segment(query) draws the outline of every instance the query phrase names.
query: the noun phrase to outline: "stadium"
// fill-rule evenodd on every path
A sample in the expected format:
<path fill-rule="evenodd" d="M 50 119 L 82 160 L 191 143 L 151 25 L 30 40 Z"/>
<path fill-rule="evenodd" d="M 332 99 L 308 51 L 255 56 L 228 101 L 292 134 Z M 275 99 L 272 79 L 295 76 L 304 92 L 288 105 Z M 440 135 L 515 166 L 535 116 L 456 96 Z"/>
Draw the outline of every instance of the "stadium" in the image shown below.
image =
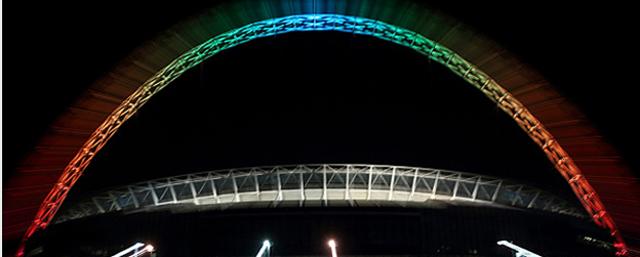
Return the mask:
<path fill-rule="evenodd" d="M 68 58 L 50 68 L 58 74 L 88 52 L 95 64 L 88 62 L 86 79 L 69 80 L 72 86 L 45 98 L 67 97 L 42 116 L 23 114 L 38 131 L 16 132 L 12 172 L 3 175 L 3 242 L 5 255 L 28 256 L 432 256 L 454 257 L 471 256 L 637 256 L 640 243 L 640 187 L 632 156 L 612 135 L 601 133 L 602 123 L 571 90 L 585 90 L 556 77 L 554 71 L 583 72 L 582 66 L 569 69 L 564 64 L 533 56 L 559 50 L 553 45 L 506 45 L 488 29 L 472 22 L 485 16 L 453 11 L 455 5 L 408 0 L 388 1 L 233 0 L 194 4 L 157 10 L 174 16 L 149 18 L 147 35 L 133 25 L 137 17 L 155 16 L 137 13 L 102 26 L 124 29 L 125 38 L 105 38 L 101 32 Z M 68 77 L 49 77 L 56 86 Z M 113 13 L 101 9 L 94 20 Z"/>

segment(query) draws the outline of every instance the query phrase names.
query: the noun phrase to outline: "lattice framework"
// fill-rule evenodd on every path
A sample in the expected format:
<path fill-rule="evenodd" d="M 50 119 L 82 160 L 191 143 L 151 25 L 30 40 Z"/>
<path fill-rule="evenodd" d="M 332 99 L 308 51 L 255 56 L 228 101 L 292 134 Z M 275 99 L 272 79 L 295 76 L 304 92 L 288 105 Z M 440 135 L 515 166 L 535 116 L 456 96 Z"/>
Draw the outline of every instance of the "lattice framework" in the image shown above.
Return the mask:
<path fill-rule="evenodd" d="M 283 33 L 305 31 L 337 31 L 371 36 L 411 48 L 448 68 L 478 89 L 515 121 L 544 152 L 556 168 L 567 181 L 595 223 L 610 230 L 611 234 L 616 240 L 615 246 L 619 255 L 626 253 L 626 246 L 613 220 L 596 193 L 572 159 L 551 134 L 519 101 L 485 73 L 447 48 L 415 32 L 382 22 L 364 18 L 332 14 L 319 14 L 315 15 L 295 15 L 256 22 L 214 37 L 188 51 L 176 59 L 149 79 L 115 109 L 105 121 L 94 132 L 67 166 L 57 183 L 44 200 L 33 222 L 25 233 L 25 239 L 30 237 L 36 230 L 45 228 L 51 221 L 70 190 L 92 159 L 117 131 L 119 127 L 143 106 L 152 96 L 188 70 L 221 51 L 254 39 L 272 36 Z"/>
<path fill-rule="evenodd" d="M 115 188 L 98 193 L 74 204 L 57 215 L 55 223 L 111 212 L 145 210 L 172 205 L 215 205 L 226 208 L 239 203 L 268 207 L 291 206 L 292 201 L 298 206 L 364 206 L 393 203 L 401 205 L 434 201 L 463 203 L 472 203 L 491 206 L 538 210 L 575 216 L 584 217 L 583 211 L 564 200 L 546 192 L 526 185 L 498 178 L 454 171 L 414 167 L 379 165 L 351 164 L 313 164 L 283 166 L 257 167 L 212 171 L 151 180 Z"/>

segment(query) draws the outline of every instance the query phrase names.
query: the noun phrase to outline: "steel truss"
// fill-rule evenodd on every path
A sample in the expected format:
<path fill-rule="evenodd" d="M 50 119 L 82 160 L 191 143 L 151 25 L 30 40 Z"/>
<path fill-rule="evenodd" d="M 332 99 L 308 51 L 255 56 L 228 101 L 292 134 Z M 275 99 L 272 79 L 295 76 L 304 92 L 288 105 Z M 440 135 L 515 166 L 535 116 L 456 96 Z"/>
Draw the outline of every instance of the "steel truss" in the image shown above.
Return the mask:
<path fill-rule="evenodd" d="M 121 211 L 150 210 L 156 207 L 166 207 L 172 205 L 220 205 L 227 206 L 231 204 L 263 202 L 260 206 L 269 207 L 277 207 L 286 202 L 297 204 L 285 206 L 330 206 L 336 205 L 369 206 L 366 201 L 377 202 L 384 201 L 417 203 L 433 201 L 462 202 L 472 202 L 482 205 L 531 209 L 584 217 L 584 213 L 581 209 L 558 197 L 535 188 L 506 180 L 473 174 L 444 170 L 398 166 L 351 164 L 326 164 L 322 165 L 302 165 L 258 167 L 212 171 L 153 180 L 120 187 L 99 193 L 73 205 L 68 209 L 61 212 L 55 222 L 61 222 L 105 213 Z"/>
<path fill-rule="evenodd" d="M 305 31 L 337 31 L 371 36 L 408 47 L 445 66 L 475 87 L 492 100 L 524 130 L 534 142 L 538 144 L 556 168 L 567 181 L 595 223 L 610 230 L 612 236 L 616 238 L 616 247 L 620 255 L 626 253 L 626 246 L 613 220 L 596 193 L 573 160 L 548 131 L 531 113 L 525 106 L 485 73 L 447 48 L 415 32 L 382 22 L 365 18 L 332 14 L 309 14 L 289 16 L 259 21 L 219 35 L 193 48 L 176 59 L 149 79 L 115 109 L 105 121 L 94 132 L 64 170 L 60 178 L 43 202 L 33 222 L 25 233 L 25 239 L 30 237 L 36 230 L 45 228 L 51 221 L 72 187 L 93 158 L 117 131 L 119 127 L 141 108 L 152 96 L 188 70 L 221 51 L 254 39 L 272 36 L 283 33 Z"/>

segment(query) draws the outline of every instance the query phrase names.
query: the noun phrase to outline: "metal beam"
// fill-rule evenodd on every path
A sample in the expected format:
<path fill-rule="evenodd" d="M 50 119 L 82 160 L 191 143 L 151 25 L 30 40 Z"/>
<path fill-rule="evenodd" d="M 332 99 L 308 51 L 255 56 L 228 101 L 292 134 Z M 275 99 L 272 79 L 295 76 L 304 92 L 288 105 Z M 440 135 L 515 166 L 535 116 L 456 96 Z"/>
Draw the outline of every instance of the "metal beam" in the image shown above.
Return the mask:
<path fill-rule="evenodd" d="M 175 190 L 170 180 L 171 179 L 167 179 L 168 183 L 167 185 L 170 190 L 171 195 L 172 197 L 173 203 L 177 203 L 177 198 Z"/>
<path fill-rule="evenodd" d="M 500 188 L 501 190 L 502 182 L 504 181 L 500 180 L 493 195 L 491 199 L 492 202 L 495 202 L 498 196 Z"/>
<path fill-rule="evenodd" d="M 155 191 L 155 189 L 151 182 L 148 183 L 150 192 L 155 206 L 159 205 L 159 199 Z"/>
<path fill-rule="evenodd" d="M 327 205 L 327 187 L 326 170 L 326 165 L 323 165 L 322 169 L 323 185 L 322 195 L 322 199 L 326 207 Z"/>
<path fill-rule="evenodd" d="M 253 178 L 254 176 L 255 190 L 257 199 L 260 200 L 261 198 L 260 189 L 258 180 L 258 176 L 255 172 L 254 170 L 253 176 L 254 174 Z"/>
<path fill-rule="evenodd" d="M 280 172 L 276 172 L 277 184 L 277 196 L 276 200 L 278 201 L 282 201 L 283 199 L 282 185 L 280 176 Z"/>
<path fill-rule="evenodd" d="M 301 198 L 299 206 L 300 205 L 301 207 L 306 199 L 305 194 L 305 185 L 304 176 L 302 172 L 300 174 L 300 196 Z"/>
<path fill-rule="evenodd" d="M 347 165 L 346 169 L 345 184 L 345 194 L 344 196 L 345 200 L 350 200 L 350 165 Z"/>
<path fill-rule="evenodd" d="M 136 198 L 135 195 L 135 194 L 132 188 L 130 187 L 132 186 L 129 186 L 127 187 L 129 192 L 131 196 L 131 198 L 134 204 L 135 208 L 139 208 L 140 207 L 139 203 Z"/>
<path fill-rule="evenodd" d="M 432 189 L 432 193 L 430 198 L 433 199 L 434 199 L 437 191 L 438 184 L 440 173 L 439 169 L 437 172 L 436 170 L 436 176 L 434 180 L 434 185 Z"/>
<path fill-rule="evenodd" d="M 236 180 L 236 177 L 232 171 L 230 174 L 230 179 L 231 177 L 234 192 L 234 196 L 233 200 L 234 202 L 238 202 L 240 201 L 239 197 L 238 188 Z"/>
<path fill-rule="evenodd" d="M 481 178 L 479 175 L 474 186 L 474 188 L 472 194 L 472 200 L 475 201 L 476 201 L 477 197 L 477 193 L 481 182 Z"/>
<path fill-rule="evenodd" d="M 220 203 L 220 200 L 218 196 L 217 189 L 215 184 L 215 180 L 214 177 L 211 176 L 210 182 L 212 189 L 213 196 L 216 202 L 216 203 Z"/>
<path fill-rule="evenodd" d="M 520 195 L 519 195 L 522 189 L 522 187 L 521 185 L 515 193 L 513 197 L 513 199 L 511 203 L 512 207 L 516 203 L 518 198 L 521 198 Z"/>
<path fill-rule="evenodd" d="M 393 166 L 391 179 L 389 187 L 388 200 L 392 200 L 393 198 L 393 193 L 395 181 L 396 175 L 396 167 L 394 167 Z"/>
<path fill-rule="evenodd" d="M 544 205 L 543 210 L 547 210 L 552 203 L 553 203 L 554 199 L 554 197 L 551 197 L 548 202 Z"/>
<path fill-rule="evenodd" d="M 188 182 L 192 195 L 194 204 L 199 205 L 199 201 L 197 195 L 197 194 L 194 183 L 196 182 L 192 181 L 190 182 Z"/>
<path fill-rule="evenodd" d="M 414 174 L 412 182 L 411 192 L 409 198 L 409 200 L 412 200 L 416 190 L 417 181 L 418 173 L 419 169 L 417 168 L 414 169 Z"/>
<path fill-rule="evenodd" d="M 367 200 L 370 200 L 371 198 L 372 181 L 373 173 L 373 166 L 369 166 L 369 174 L 368 183 L 367 196 Z"/>
<path fill-rule="evenodd" d="M 458 189 L 459 189 L 459 185 L 461 178 L 461 174 L 458 174 L 455 183 L 451 198 L 454 199 L 456 198 Z"/>
<path fill-rule="evenodd" d="M 120 210 L 122 209 L 118 202 L 117 197 L 116 197 L 111 193 L 113 192 L 109 192 L 108 195 L 110 196 L 110 200 L 111 199 L 113 204 L 116 208 L 116 210 Z"/>
<path fill-rule="evenodd" d="M 92 200 L 95 205 L 99 211 L 101 213 L 105 213 L 105 211 L 103 207 L 99 204 L 95 197 L 92 197 Z"/>
<path fill-rule="evenodd" d="M 527 206 L 527 208 L 532 208 L 536 200 L 540 194 L 540 191 L 537 191 L 532 199 Z"/>

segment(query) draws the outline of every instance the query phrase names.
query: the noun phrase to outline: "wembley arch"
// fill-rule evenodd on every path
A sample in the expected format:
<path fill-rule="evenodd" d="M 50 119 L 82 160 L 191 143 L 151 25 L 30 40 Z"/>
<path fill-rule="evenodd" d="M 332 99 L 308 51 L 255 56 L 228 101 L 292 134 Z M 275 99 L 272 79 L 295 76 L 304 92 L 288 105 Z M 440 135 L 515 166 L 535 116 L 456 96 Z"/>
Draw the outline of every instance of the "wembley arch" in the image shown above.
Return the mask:
<path fill-rule="evenodd" d="M 15 222 L 16 226 L 29 224 L 23 240 L 50 224 L 68 193 L 93 158 L 126 121 L 157 93 L 185 72 L 221 51 L 255 39 L 291 32 L 335 31 L 373 37 L 407 47 L 446 67 L 490 99 L 517 123 L 540 148 L 571 187 L 587 212 L 596 224 L 609 230 L 620 255 L 625 254 L 627 248 L 611 213 L 605 209 L 605 205 L 581 168 L 585 167 L 594 176 L 604 173 L 622 178 L 629 176 L 626 169 L 617 163 L 608 163 L 611 167 L 598 168 L 583 156 L 592 156 L 592 152 L 585 153 L 572 141 L 585 135 L 585 130 L 594 133 L 589 124 L 575 107 L 561 97 L 541 76 L 494 43 L 444 15 L 425 9 L 407 1 L 330 1 L 322 2 L 301 0 L 287 1 L 274 0 L 270 1 L 240 1 L 214 9 L 174 27 L 135 51 L 109 74 L 97 81 L 77 103 L 53 125 L 52 133 L 46 137 L 40 145 L 45 147 L 30 156 L 19 169 L 17 178 L 8 185 L 12 192 L 36 195 L 29 204 L 38 206 L 33 221 Z M 30 190 L 23 185 L 38 180 L 23 173 L 39 169 L 43 175 L 38 188 Z M 631 185 L 623 192 L 605 192 L 609 195 L 624 193 L 632 195 L 639 190 Z M 604 142 L 588 141 L 596 149 L 611 149 Z M 560 107 L 560 111 L 549 110 Z M 18 214 L 24 213 L 15 208 Z"/>

